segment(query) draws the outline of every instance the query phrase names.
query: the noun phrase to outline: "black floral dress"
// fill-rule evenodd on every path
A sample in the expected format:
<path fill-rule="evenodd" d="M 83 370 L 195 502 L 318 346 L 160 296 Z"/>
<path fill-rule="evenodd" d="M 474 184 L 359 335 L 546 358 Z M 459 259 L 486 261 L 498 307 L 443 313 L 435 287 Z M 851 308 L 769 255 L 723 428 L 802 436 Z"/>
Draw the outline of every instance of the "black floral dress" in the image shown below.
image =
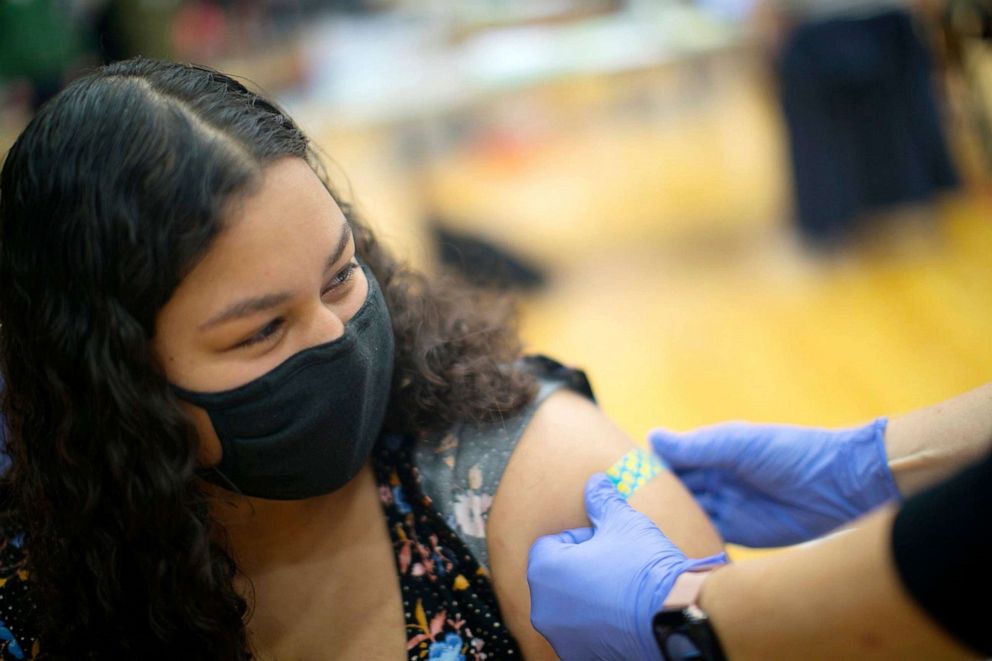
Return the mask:
<path fill-rule="evenodd" d="M 433 501 L 422 489 L 418 469 L 413 465 L 414 441 L 411 437 L 390 436 L 381 443 L 374 462 L 381 500 L 386 514 L 400 581 L 406 625 L 408 658 L 453 661 L 519 658 L 517 645 L 502 621 L 488 572 L 433 506 Z"/>

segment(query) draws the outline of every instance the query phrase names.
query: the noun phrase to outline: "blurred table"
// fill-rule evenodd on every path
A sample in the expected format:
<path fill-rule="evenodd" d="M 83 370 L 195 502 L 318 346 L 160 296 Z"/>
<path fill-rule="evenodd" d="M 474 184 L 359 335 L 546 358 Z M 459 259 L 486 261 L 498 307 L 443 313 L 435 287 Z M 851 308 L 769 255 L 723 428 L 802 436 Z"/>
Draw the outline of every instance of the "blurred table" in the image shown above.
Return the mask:
<path fill-rule="evenodd" d="M 603 74 L 607 75 L 656 67 L 739 46 L 744 36 L 735 26 L 688 6 L 664 3 L 649 12 L 620 12 L 565 24 L 507 27 L 479 32 L 465 38 L 453 38 L 450 26 L 428 15 L 389 14 L 359 19 L 329 18 L 303 33 L 302 42 L 308 62 L 309 78 L 301 93 L 285 98 L 295 113 L 304 116 L 313 130 L 320 130 L 323 124 L 397 122 L 433 118 L 488 102 L 503 94 L 571 77 Z"/>

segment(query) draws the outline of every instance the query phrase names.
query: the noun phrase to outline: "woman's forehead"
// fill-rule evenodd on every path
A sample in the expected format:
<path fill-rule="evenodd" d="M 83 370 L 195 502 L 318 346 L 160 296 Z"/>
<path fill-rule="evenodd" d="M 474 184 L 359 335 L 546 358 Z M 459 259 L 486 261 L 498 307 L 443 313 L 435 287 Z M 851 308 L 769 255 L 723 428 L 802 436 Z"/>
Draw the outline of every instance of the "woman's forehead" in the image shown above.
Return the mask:
<path fill-rule="evenodd" d="M 301 158 L 286 158 L 269 165 L 263 172 L 261 185 L 229 209 L 221 231 L 205 254 L 179 285 L 174 298 L 191 298 L 198 308 L 212 308 L 223 304 L 233 292 L 245 295 L 255 294 L 262 289 L 291 288 L 322 271 L 321 267 L 340 240 L 346 221 L 340 209 L 319 178 Z"/>

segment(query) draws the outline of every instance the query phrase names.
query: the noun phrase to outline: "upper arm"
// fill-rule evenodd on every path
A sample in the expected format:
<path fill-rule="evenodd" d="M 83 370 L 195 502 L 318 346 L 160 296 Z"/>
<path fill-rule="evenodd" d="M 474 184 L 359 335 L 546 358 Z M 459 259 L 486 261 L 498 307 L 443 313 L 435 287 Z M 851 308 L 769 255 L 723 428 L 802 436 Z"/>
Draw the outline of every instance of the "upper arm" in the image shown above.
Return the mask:
<path fill-rule="evenodd" d="M 550 397 L 538 409 L 513 452 L 495 496 L 488 520 L 487 537 L 492 577 L 502 613 L 527 658 L 556 658 L 550 646 L 530 625 L 530 603 L 525 573 L 529 548 L 538 537 L 570 528 L 590 525 L 584 510 L 583 489 L 589 475 L 608 468 L 635 444 L 590 401 L 572 391 L 560 390 Z M 634 507 L 647 515 L 679 546 L 691 557 L 707 556 L 722 551 L 722 542 L 705 515 L 679 481 L 667 471 L 663 471 L 635 494 L 630 501 Z"/>

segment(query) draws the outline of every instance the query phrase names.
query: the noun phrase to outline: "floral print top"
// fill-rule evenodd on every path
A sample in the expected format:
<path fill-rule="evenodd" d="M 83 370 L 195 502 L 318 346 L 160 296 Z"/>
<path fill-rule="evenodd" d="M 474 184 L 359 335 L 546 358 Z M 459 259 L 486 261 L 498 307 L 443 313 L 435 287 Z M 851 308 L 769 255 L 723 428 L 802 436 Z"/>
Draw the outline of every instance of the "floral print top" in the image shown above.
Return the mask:
<path fill-rule="evenodd" d="M 3 530 L 0 533 L 0 659 L 33 659 L 39 654 L 40 646 L 37 638 L 33 615 L 35 611 L 32 593 L 30 589 L 30 576 L 27 564 L 24 535 Z"/>
<path fill-rule="evenodd" d="M 523 363 L 540 378 L 540 391 L 533 401 L 517 414 L 493 425 L 463 425 L 435 437 L 415 437 L 411 435 L 385 435 L 378 444 L 372 458 L 380 499 L 392 542 L 406 621 L 407 658 L 413 661 L 495 661 L 522 657 L 516 642 L 503 623 L 489 574 L 485 533 L 488 511 L 512 451 L 538 406 L 554 391 L 566 387 L 592 397 L 585 375 L 543 357 L 529 357 Z M 37 633 L 24 535 L 0 530 L 0 660 L 19 660 L 39 658 L 44 646 Z"/>
<path fill-rule="evenodd" d="M 543 357 L 531 357 L 524 364 L 540 378 L 540 390 L 532 402 L 514 416 L 489 425 L 461 425 L 437 437 L 416 438 L 388 435 L 379 445 L 374 460 L 381 499 L 387 516 L 399 573 L 407 628 L 407 650 L 409 661 L 480 661 L 522 658 L 516 643 L 503 623 L 488 572 L 488 555 L 485 533 L 489 509 L 512 451 L 537 408 L 550 394 L 565 386 L 593 398 L 584 374 Z"/>
<path fill-rule="evenodd" d="M 464 543 L 483 567 L 488 567 L 488 551 L 485 537 L 489 510 L 505 469 L 516 445 L 535 412 L 547 397 L 564 387 L 594 399 L 590 385 L 584 373 L 542 356 L 532 356 L 522 360 L 525 367 L 539 378 L 540 389 L 532 402 L 513 416 L 496 423 L 485 425 L 458 425 L 438 438 L 427 439 L 415 445 L 413 452 L 413 463 L 417 467 L 424 492 L 431 498 L 433 507 Z"/>

